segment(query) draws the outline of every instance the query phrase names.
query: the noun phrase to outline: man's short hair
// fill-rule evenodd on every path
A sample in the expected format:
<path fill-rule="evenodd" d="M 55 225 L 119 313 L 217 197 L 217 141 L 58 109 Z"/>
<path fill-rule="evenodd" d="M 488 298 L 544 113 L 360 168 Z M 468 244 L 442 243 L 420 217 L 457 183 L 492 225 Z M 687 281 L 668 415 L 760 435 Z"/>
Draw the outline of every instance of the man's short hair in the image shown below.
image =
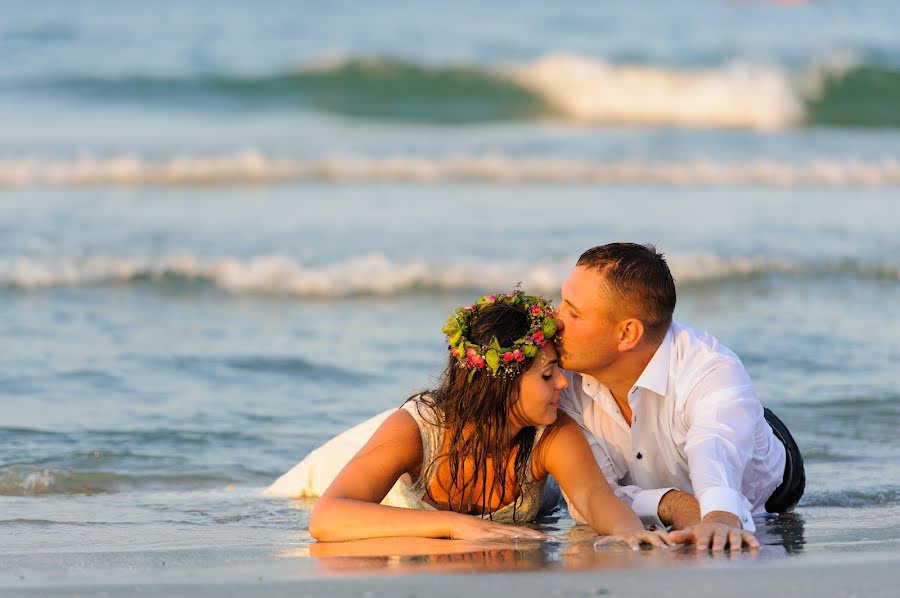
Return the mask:
<path fill-rule="evenodd" d="M 661 340 L 670 326 L 676 302 L 675 283 L 663 254 L 657 251 L 654 245 L 618 242 L 590 248 L 581 255 L 576 265 L 597 270 L 604 277 L 604 287 L 600 292 L 606 292 L 617 305 L 613 310 L 625 317 L 636 317 L 642 321 L 647 335 L 654 340 Z"/>

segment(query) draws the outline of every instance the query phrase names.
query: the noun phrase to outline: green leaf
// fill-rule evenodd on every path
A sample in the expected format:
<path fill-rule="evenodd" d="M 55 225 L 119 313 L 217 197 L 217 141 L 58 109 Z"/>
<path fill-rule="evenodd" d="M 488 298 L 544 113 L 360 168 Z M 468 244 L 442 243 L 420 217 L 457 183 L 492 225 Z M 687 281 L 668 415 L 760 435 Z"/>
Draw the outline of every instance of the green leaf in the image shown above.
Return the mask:
<path fill-rule="evenodd" d="M 546 338 L 552 337 L 557 331 L 557 327 L 556 323 L 553 319 L 547 318 L 544 322 L 542 326 L 542 331 Z"/>
<path fill-rule="evenodd" d="M 471 369 L 467 377 L 467 381 L 470 383 L 471 383 L 474 377 L 476 370 L 475 368 Z"/>
<path fill-rule="evenodd" d="M 502 352 L 502 349 L 496 336 L 492 336 L 491 340 L 489 344 L 490 348 L 493 349 L 498 352 Z"/>
<path fill-rule="evenodd" d="M 449 343 L 451 346 L 455 346 L 460 340 L 462 335 L 462 331 L 457 330 L 456 332 L 451 335 L 449 339 Z"/>
<path fill-rule="evenodd" d="M 535 345 L 525 345 L 522 350 L 526 357 L 530 358 L 535 356 L 538 352 L 538 347 Z"/>
<path fill-rule="evenodd" d="M 456 332 L 460 330 L 460 326 L 458 321 L 454 316 L 450 316 L 442 330 L 447 336 L 452 336 Z"/>
<path fill-rule="evenodd" d="M 484 358 L 487 365 L 494 374 L 496 374 L 500 361 L 500 357 L 498 352 L 492 348 L 486 351 Z"/>

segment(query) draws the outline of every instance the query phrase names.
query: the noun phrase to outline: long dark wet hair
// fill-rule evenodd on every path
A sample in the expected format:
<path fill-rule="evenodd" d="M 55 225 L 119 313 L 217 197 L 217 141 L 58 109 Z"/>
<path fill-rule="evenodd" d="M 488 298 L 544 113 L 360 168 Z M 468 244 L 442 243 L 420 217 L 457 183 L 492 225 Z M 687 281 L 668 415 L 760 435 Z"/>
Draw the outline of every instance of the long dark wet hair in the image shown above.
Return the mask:
<path fill-rule="evenodd" d="M 437 465 L 445 459 L 449 466 L 450 487 L 446 489 L 451 510 L 457 505 L 460 512 L 480 501 L 482 517 L 486 515 L 491 496 L 499 482 L 499 504 L 505 504 L 507 493 L 506 475 L 511 456 L 515 455 L 514 465 L 515 493 L 517 497 L 513 502 L 513 520 L 519 501 L 520 491 L 526 479 L 529 457 L 534 446 L 535 427 L 526 425 L 513 439 L 506 438 L 510 420 L 509 415 L 525 368 L 515 377 L 495 377 L 485 370 L 479 370 L 469 382 L 469 370 L 460 367 L 456 358 L 450 357 L 437 389 L 416 395 L 411 400 L 421 397 L 426 409 L 419 405 L 420 414 L 427 419 L 430 411 L 435 421 L 429 421 L 449 431 L 449 442 L 430 464 L 423 466 L 422 472 L 428 488 L 437 470 Z M 529 331 L 529 317 L 523 306 L 504 303 L 496 303 L 482 308 L 474 315 L 468 335 L 470 342 L 487 346 L 495 336 L 502 346 L 510 346 Z M 464 461 L 467 457 L 474 460 L 474 472 L 464 472 Z M 494 485 L 488 488 L 488 458 L 492 463 Z M 481 495 L 476 497 L 476 487 L 479 480 L 482 488 Z"/>

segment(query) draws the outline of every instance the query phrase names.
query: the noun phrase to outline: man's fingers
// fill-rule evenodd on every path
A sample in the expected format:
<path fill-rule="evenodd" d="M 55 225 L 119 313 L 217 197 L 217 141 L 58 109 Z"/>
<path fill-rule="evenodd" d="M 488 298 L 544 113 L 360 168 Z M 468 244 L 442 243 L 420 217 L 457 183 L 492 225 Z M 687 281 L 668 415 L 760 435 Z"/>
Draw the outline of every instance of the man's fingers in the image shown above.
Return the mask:
<path fill-rule="evenodd" d="M 676 531 L 669 532 L 668 536 L 671 541 L 678 544 L 685 543 L 689 543 L 694 537 L 692 533 L 686 530 L 674 530 Z"/>
<path fill-rule="evenodd" d="M 758 540 L 751 532 L 742 532 L 742 537 L 743 541 L 749 548 L 753 549 L 757 549 L 761 546 Z"/>
<path fill-rule="evenodd" d="M 737 552 L 741 550 L 743 542 L 742 541 L 743 531 L 734 529 L 736 530 L 731 530 L 728 534 L 728 544 L 729 550 L 733 552 Z"/>
<path fill-rule="evenodd" d="M 711 545 L 712 538 L 712 534 L 708 531 L 704 531 L 695 534 L 695 542 L 697 551 L 704 551 L 710 549 Z"/>
<path fill-rule="evenodd" d="M 720 530 L 712 533 L 712 543 L 711 547 L 714 552 L 723 552 L 726 542 L 728 538 L 728 533 L 724 531 Z"/>

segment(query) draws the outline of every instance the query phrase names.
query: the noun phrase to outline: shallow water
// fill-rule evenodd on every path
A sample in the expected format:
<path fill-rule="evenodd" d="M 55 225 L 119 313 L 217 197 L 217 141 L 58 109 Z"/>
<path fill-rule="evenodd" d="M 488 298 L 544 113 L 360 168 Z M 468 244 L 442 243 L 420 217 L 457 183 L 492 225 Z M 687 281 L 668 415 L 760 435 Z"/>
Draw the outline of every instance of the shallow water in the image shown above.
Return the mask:
<path fill-rule="evenodd" d="M 598 552 L 564 514 L 539 524 L 559 541 L 524 547 L 429 544 L 393 558 L 371 555 L 397 547 L 361 545 L 362 556 L 324 557 L 306 534 L 310 503 L 262 497 L 258 491 L 327 438 L 431 385 L 445 357 L 440 327 L 453 307 L 517 284 L 552 297 L 582 249 L 613 240 L 650 241 L 666 251 L 679 286 L 678 319 L 711 331 L 743 358 L 763 400 L 789 425 L 807 460 L 808 488 L 794 520 L 765 524 L 763 551 L 734 562 L 898 550 L 900 490 L 898 467 L 900 296 L 900 130 L 893 114 L 900 49 L 892 2 L 779 8 L 765 3 L 711 3 L 702 10 L 660 3 L 656 12 L 619 7 L 564 9 L 526 2 L 502 23 L 470 18 L 479 7 L 463 4 L 427 15 L 396 2 L 398 8 L 232 3 L 211 12 L 192 2 L 156 8 L 129 2 L 111 8 L 90 1 L 79 6 L 9 3 L 0 43 L 9 59 L 0 74 L 0 254 L 0 583 L 88 581 L 112 575 L 188 578 L 200 568 L 291 577 L 345 570 L 574 569 L 704 564 L 709 555 Z M 756 107 L 725 123 L 736 93 Z M 604 104 L 604 89 L 625 90 L 619 105 Z M 669 89 L 664 113 L 651 101 L 659 88 Z M 809 78 L 831 82 L 817 92 Z M 577 105 L 559 103 L 560 89 Z M 691 120 L 698 104 L 706 121 Z"/>

